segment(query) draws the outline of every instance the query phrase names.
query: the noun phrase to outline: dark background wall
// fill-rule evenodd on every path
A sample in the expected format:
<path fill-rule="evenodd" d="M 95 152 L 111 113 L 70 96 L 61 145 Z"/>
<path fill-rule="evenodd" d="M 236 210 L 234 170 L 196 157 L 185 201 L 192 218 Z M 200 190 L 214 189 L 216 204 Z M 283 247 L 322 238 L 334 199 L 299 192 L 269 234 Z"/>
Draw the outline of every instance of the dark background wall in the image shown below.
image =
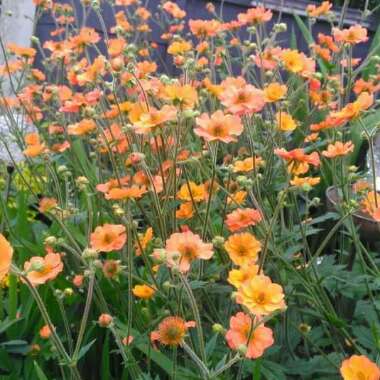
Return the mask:
<path fill-rule="evenodd" d="M 187 19 L 207 19 L 212 17 L 205 7 L 208 2 L 212 2 L 215 6 L 218 14 L 221 12 L 225 21 L 236 18 L 237 14 L 245 11 L 258 3 L 265 3 L 266 7 L 272 10 L 274 14 L 271 23 L 277 22 L 280 16 L 281 22 L 288 24 L 287 32 L 281 35 L 281 46 L 288 47 L 290 43 L 292 31 L 294 31 L 298 49 L 307 51 L 308 47 L 306 42 L 294 19 L 294 13 L 303 16 L 307 5 L 312 2 L 304 0 L 268 0 L 264 1 L 238 0 L 215 0 L 211 1 L 201 0 L 177 0 L 176 3 L 187 12 Z M 347 13 L 345 27 L 358 23 L 368 28 L 370 33 L 370 37 L 372 37 L 379 21 L 379 16 L 373 16 L 367 20 L 363 20 L 359 10 L 349 9 Z M 151 25 L 153 31 L 149 37 L 150 40 L 158 43 L 160 58 L 171 72 L 171 59 L 167 56 L 166 49 L 167 43 L 161 40 L 160 36 L 162 32 L 153 22 Z M 39 20 L 37 27 L 36 34 L 40 39 L 42 44 L 47 40 L 52 39 L 49 34 L 55 27 L 52 19 L 49 14 L 44 14 Z M 102 1 L 102 15 L 108 27 L 109 28 L 115 24 L 112 10 L 108 4 Z M 330 30 L 329 24 L 324 21 L 318 21 L 313 28 L 315 36 L 320 32 L 328 34 Z M 93 27 L 101 34 L 100 23 L 95 13 L 93 12 L 88 18 L 87 26 Z M 354 57 L 363 57 L 366 55 L 371 38 L 368 43 L 357 46 L 354 52 Z M 81 19 L 82 11 L 80 0 L 59 0 L 58 3 L 74 3 L 79 20 Z M 158 0 L 148 0 L 146 3 L 147 8 L 154 14 L 160 1 Z M 337 17 L 339 17 L 340 11 L 340 7 L 334 7 Z M 40 64 L 41 56 L 37 60 L 37 65 Z"/>

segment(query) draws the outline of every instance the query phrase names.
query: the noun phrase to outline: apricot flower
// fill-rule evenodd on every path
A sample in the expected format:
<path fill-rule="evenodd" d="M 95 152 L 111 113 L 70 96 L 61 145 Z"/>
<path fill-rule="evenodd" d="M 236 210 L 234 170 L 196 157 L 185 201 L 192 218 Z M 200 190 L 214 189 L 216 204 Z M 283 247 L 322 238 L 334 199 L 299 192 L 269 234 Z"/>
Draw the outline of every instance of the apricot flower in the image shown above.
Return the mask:
<path fill-rule="evenodd" d="M 266 349 L 273 345 L 274 342 L 272 330 L 264 326 L 264 325 L 257 317 L 253 319 L 248 315 L 242 312 L 238 312 L 236 315 L 231 317 L 230 322 L 230 328 L 226 334 L 226 339 L 229 347 L 234 350 L 238 350 L 242 346 L 247 346 L 247 350 L 245 357 L 249 359 L 253 359 L 261 357 Z"/>
<path fill-rule="evenodd" d="M 10 269 L 12 257 L 13 255 L 13 249 L 9 242 L 6 239 L 1 233 L 0 236 L 0 281 L 2 281 L 8 273 Z"/>
<path fill-rule="evenodd" d="M 208 260 L 214 255 L 212 244 L 203 242 L 199 235 L 195 234 L 190 231 L 172 234 L 166 241 L 167 264 L 171 267 L 178 265 L 180 271 L 184 273 L 189 271 L 192 261 L 199 259 Z"/>
<path fill-rule="evenodd" d="M 361 26 L 357 24 L 352 26 L 348 29 L 339 30 L 338 28 L 333 28 L 333 34 L 335 41 L 347 43 L 353 45 L 363 42 L 366 42 L 368 39 L 367 33 L 367 29 L 366 29 Z"/>
<path fill-rule="evenodd" d="M 232 232 L 234 232 L 250 226 L 253 226 L 260 222 L 262 218 L 261 213 L 257 210 L 249 208 L 243 209 L 238 209 L 227 215 L 226 220 L 226 225 L 228 229 Z"/>
<path fill-rule="evenodd" d="M 332 4 L 328 1 L 323 1 L 321 5 L 319 6 L 317 6 L 313 4 L 308 5 L 306 9 L 306 11 L 309 17 L 315 17 L 313 18 L 319 17 L 328 13 L 332 7 Z"/>
<path fill-rule="evenodd" d="M 196 118 L 196 122 L 197 128 L 194 129 L 194 133 L 203 138 L 208 142 L 215 141 L 220 141 L 226 143 L 236 141 L 236 136 L 239 136 L 243 131 L 243 126 L 239 117 L 231 115 L 225 115 L 222 110 L 218 110 L 210 116 L 205 113 L 200 116 Z"/>
<path fill-rule="evenodd" d="M 51 280 L 55 279 L 58 275 L 63 269 L 63 265 L 60 253 L 48 253 L 45 257 L 36 256 L 32 257 L 29 261 L 24 262 L 24 270 L 28 279 L 33 286 L 37 286 Z"/>
<path fill-rule="evenodd" d="M 329 144 L 326 150 L 322 152 L 322 155 L 328 158 L 333 158 L 345 156 L 352 152 L 353 152 L 354 148 L 353 142 L 349 141 L 345 143 L 338 141 L 334 143 L 336 144 Z"/>
<path fill-rule="evenodd" d="M 122 249 L 125 244 L 127 239 L 126 228 L 122 225 L 109 224 L 105 224 L 102 226 L 98 226 L 95 230 L 91 235 L 90 239 L 91 243 L 91 247 L 101 252 L 109 252 Z"/>
<path fill-rule="evenodd" d="M 235 115 L 244 115 L 259 112 L 264 108 L 265 104 L 264 96 L 264 92 L 260 90 L 249 84 L 247 84 L 240 87 L 234 86 L 227 87 L 220 95 L 221 103 L 226 107 L 228 112 Z"/>

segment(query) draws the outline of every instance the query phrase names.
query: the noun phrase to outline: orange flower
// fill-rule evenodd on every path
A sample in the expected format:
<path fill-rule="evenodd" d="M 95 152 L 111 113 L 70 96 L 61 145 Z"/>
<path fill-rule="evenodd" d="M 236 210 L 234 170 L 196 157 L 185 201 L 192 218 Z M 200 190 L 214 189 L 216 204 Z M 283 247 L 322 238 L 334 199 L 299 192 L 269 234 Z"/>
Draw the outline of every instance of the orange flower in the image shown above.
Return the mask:
<path fill-rule="evenodd" d="M 39 202 L 39 206 L 38 208 L 39 212 L 44 213 L 48 212 L 49 211 L 58 206 L 58 203 L 56 199 L 55 198 L 51 198 L 43 197 Z"/>
<path fill-rule="evenodd" d="M 198 95 L 196 90 L 193 86 L 189 85 L 172 84 L 165 86 L 163 94 L 163 99 L 172 101 L 173 105 L 178 106 L 182 109 L 193 109 L 198 101 Z"/>
<path fill-rule="evenodd" d="M 98 226 L 95 230 L 91 235 L 91 247 L 101 252 L 109 252 L 122 249 L 125 244 L 127 239 L 126 228 L 122 225 L 109 224 L 105 224 L 102 226 Z"/>
<path fill-rule="evenodd" d="M 265 101 L 268 102 L 275 102 L 282 99 L 286 94 L 287 92 L 287 87 L 286 85 L 282 85 L 276 82 L 270 84 L 266 87 L 264 89 Z"/>
<path fill-rule="evenodd" d="M 339 141 L 338 141 L 334 143 L 336 144 L 329 144 L 326 150 L 322 152 L 322 155 L 328 158 L 333 158 L 345 156 L 354 151 L 354 146 L 352 142 L 350 141 L 343 143 Z"/>
<path fill-rule="evenodd" d="M 266 70 L 273 70 L 278 66 L 278 62 L 282 52 L 282 49 L 278 47 L 273 47 L 275 48 L 269 48 L 265 49 L 263 53 L 255 55 L 252 55 L 251 57 L 257 66 Z"/>
<path fill-rule="evenodd" d="M 229 196 L 228 195 L 227 201 L 227 205 L 231 205 L 235 206 L 238 205 L 238 206 L 243 204 L 246 199 L 247 195 L 247 192 L 245 191 L 237 191 Z"/>
<path fill-rule="evenodd" d="M 186 15 L 186 12 L 181 9 L 177 4 L 171 1 L 167 1 L 162 5 L 162 9 L 171 15 L 175 18 L 179 19 L 183 19 Z"/>
<path fill-rule="evenodd" d="M 1 233 L 0 235 L 0 282 L 3 280 L 8 273 L 10 269 L 13 253 L 13 249 L 9 242 L 6 239 Z"/>
<path fill-rule="evenodd" d="M 139 256 L 142 254 L 141 250 L 143 250 L 143 251 L 147 248 L 150 241 L 152 241 L 153 237 L 153 229 L 152 227 L 148 227 L 144 234 L 138 234 L 138 241 L 135 245 L 136 255 Z"/>
<path fill-rule="evenodd" d="M 159 110 L 151 106 L 148 110 L 145 104 L 139 103 L 135 103 L 131 108 L 129 112 L 129 118 L 134 128 L 136 133 L 140 134 L 144 134 L 149 132 L 155 128 L 160 126 L 166 122 L 171 121 L 175 119 L 177 115 L 177 111 L 175 107 L 167 105 L 163 106 L 163 108 Z"/>
<path fill-rule="evenodd" d="M 177 194 L 177 198 L 183 201 L 190 202 L 201 202 L 205 200 L 207 196 L 207 193 L 204 184 L 197 185 L 197 184 L 191 181 L 187 183 L 183 184 Z"/>
<path fill-rule="evenodd" d="M 228 253 L 230 258 L 235 265 L 241 266 L 247 264 L 251 262 L 255 262 L 261 249 L 261 245 L 259 241 L 255 237 L 255 236 L 248 232 L 237 234 L 230 236 L 224 245 L 225 248 Z"/>
<path fill-rule="evenodd" d="M 323 1 L 321 5 L 317 7 L 316 5 L 312 4 L 308 5 L 306 9 L 306 11 L 309 17 L 313 17 L 315 18 L 325 15 L 329 12 L 332 7 L 332 4 L 328 1 Z"/>
<path fill-rule="evenodd" d="M 223 89 L 221 85 L 213 84 L 208 77 L 203 80 L 203 84 L 206 89 L 213 95 L 216 97 L 219 97 L 223 91 Z"/>
<path fill-rule="evenodd" d="M 267 315 L 272 313 L 277 310 L 285 309 L 286 305 L 284 299 L 284 294 L 281 286 L 272 282 L 270 278 L 264 275 L 259 274 L 242 284 L 238 291 L 236 298 L 237 303 L 241 304 L 248 308 L 253 313 L 257 315 Z"/>
<path fill-rule="evenodd" d="M 145 187 L 146 186 L 136 186 L 134 185 L 130 187 L 123 187 L 121 188 L 115 187 L 111 189 L 105 194 L 105 198 L 108 200 L 118 200 L 137 199 L 141 198 L 147 191 Z"/>
<path fill-rule="evenodd" d="M 49 326 L 47 325 L 45 325 L 40 329 L 39 334 L 42 339 L 49 339 L 52 333 L 52 332 Z"/>
<path fill-rule="evenodd" d="M 380 368 L 373 362 L 364 355 L 354 355 L 349 358 L 344 360 L 341 365 L 340 372 L 344 380 L 380 380 Z"/>
<path fill-rule="evenodd" d="M 239 136 L 243 131 L 243 126 L 239 117 L 231 115 L 225 115 L 222 110 L 218 110 L 210 116 L 208 114 L 204 113 L 199 117 L 196 118 L 196 122 L 197 128 L 194 129 L 194 133 L 203 138 L 208 142 L 215 141 L 221 141 L 225 143 L 236 141 L 236 136 Z"/>
<path fill-rule="evenodd" d="M 309 164 L 314 165 L 312 166 L 317 167 L 320 165 L 320 161 L 318 153 L 314 152 L 310 154 L 305 154 L 304 149 L 294 149 L 290 151 L 286 151 L 286 150 L 282 148 L 280 149 L 275 149 L 274 153 L 288 162 L 288 171 L 292 173 L 297 175 L 301 174 L 305 174 L 309 169 Z"/>
<path fill-rule="evenodd" d="M 169 239 L 166 240 L 166 246 L 167 262 L 170 267 L 178 265 L 181 272 L 185 273 L 189 271 L 192 261 L 198 259 L 209 260 L 214 255 L 212 244 L 203 242 L 199 235 L 195 234 L 190 231 L 172 234 Z"/>
<path fill-rule="evenodd" d="M 191 321 L 187 322 L 178 316 L 169 316 L 164 319 L 158 326 L 158 330 L 152 331 L 151 336 L 151 342 L 158 341 L 162 344 L 170 346 L 177 346 L 181 344 L 187 332 L 188 328 L 195 327 L 195 322 Z"/>
<path fill-rule="evenodd" d="M 218 34 L 218 33 L 221 29 L 221 24 L 219 21 L 215 20 L 191 20 L 193 19 L 189 20 L 189 26 L 192 33 L 193 34 L 199 38 L 212 37 Z"/>
<path fill-rule="evenodd" d="M 37 52 L 36 51 L 34 48 L 23 47 L 13 43 L 9 43 L 6 48 L 10 51 L 9 52 L 21 57 L 28 58 L 34 58 Z"/>
<path fill-rule="evenodd" d="M 257 210 L 249 208 L 243 209 L 238 209 L 227 215 L 226 220 L 226 224 L 228 228 L 231 232 L 234 232 L 250 226 L 253 226 L 260 222 L 262 218 L 261 213 Z"/>
<path fill-rule="evenodd" d="M 380 222 L 380 198 L 379 194 L 374 192 L 375 191 L 369 191 L 365 198 L 362 200 L 361 205 L 363 211 L 371 216 L 375 221 Z"/>
<path fill-rule="evenodd" d="M 75 135 L 79 136 L 87 134 L 97 128 L 97 126 L 94 120 L 90 119 L 83 119 L 78 123 L 72 124 L 68 126 L 68 134 L 71 135 Z"/>
<path fill-rule="evenodd" d="M 249 359 L 253 359 L 261 357 L 267 348 L 273 345 L 274 342 L 272 330 L 264 326 L 264 325 L 257 317 L 253 319 L 248 315 L 242 312 L 238 312 L 236 315 L 231 317 L 230 322 L 230 328 L 226 334 L 226 339 L 229 347 L 234 350 L 238 350 L 242 346 L 247 346 L 247 350 L 245 357 Z"/>
<path fill-rule="evenodd" d="M 71 37 L 70 42 L 71 44 L 77 48 L 80 53 L 83 50 L 86 45 L 95 44 L 101 40 L 100 36 L 95 30 L 95 29 L 87 27 L 83 27 L 80 31 L 78 35 Z"/>
<path fill-rule="evenodd" d="M 106 193 L 110 191 L 111 189 L 119 187 L 119 184 L 123 186 L 123 185 L 127 185 L 130 181 L 130 177 L 127 176 L 125 177 L 120 178 L 120 180 L 116 179 L 111 179 L 107 182 L 102 184 L 98 184 L 96 187 L 96 188 L 99 192 Z"/>
<path fill-rule="evenodd" d="M 136 285 L 132 290 L 133 293 L 136 297 L 144 299 L 148 299 L 152 298 L 155 293 L 155 289 L 149 286 L 145 285 Z"/>
<path fill-rule="evenodd" d="M 248 172 L 253 170 L 257 170 L 259 167 L 264 165 L 264 161 L 261 157 L 255 156 L 257 157 L 249 157 L 243 160 L 236 161 L 233 166 L 233 171 L 234 173 L 241 172 Z"/>
<path fill-rule="evenodd" d="M 238 115 L 252 114 L 253 113 L 259 112 L 265 107 L 264 92 L 260 90 L 249 84 L 247 84 L 240 87 L 235 86 L 231 86 L 223 91 L 220 95 L 221 102 L 227 109 L 227 111 L 233 114 Z"/>
<path fill-rule="evenodd" d="M 252 263 L 248 263 L 238 268 L 240 269 L 233 269 L 229 272 L 227 281 L 236 288 L 239 289 L 242 284 L 249 280 L 253 277 L 258 274 L 259 270 L 259 266 Z"/>
<path fill-rule="evenodd" d="M 339 111 L 331 113 L 331 117 L 335 124 L 343 124 L 347 121 L 358 117 L 361 113 L 361 112 L 370 108 L 374 101 L 374 95 L 366 92 L 359 93 L 360 94 L 355 102 L 347 104 L 346 106 Z"/>
<path fill-rule="evenodd" d="M 311 187 L 316 185 L 320 183 L 320 177 L 301 177 L 295 176 L 290 182 L 291 185 L 294 186 L 298 187 L 309 186 Z"/>
<path fill-rule="evenodd" d="M 194 216 L 194 211 L 193 207 L 192 202 L 185 202 L 180 205 L 178 210 L 176 212 L 176 218 L 181 219 L 189 219 Z"/>
<path fill-rule="evenodd" d="M 293 73 L 300 74 L 303 76 L 310 76 L 315 70 L 315 63 L 312 59 L 305 56 L 305 54 L 295 50 L 286 49 L 282 52 L 281 57 L 282 61 L 284 65 L 285 69 Z"/>
<path fill-rule="evenodd" d="M 167 52 L 168 54 L 176 56 L 177 55 L 183 55 L 183 54 L 192 50 L 192 46 L 191 42 L 181 40 L 179 41 L 175 41 L 170 44 L 167 50 Z"/>
<path fill-rule="evenodd" d="M 25 150 L 22 152 L 28 157 L 36 157 L 43 153 L 47 152 L 47 149 L 45 145 L 40 139 L 38 133 L 29 133 L 25 135 L 25 143 L 27 146 Z"/>
<path fill-rule="evenodd" d="M 34 287 L 39 285 L 47 282 L 47 281 L 55 279 L 58 275 L 63 269 L 63 265 L 60 253 L 48 253 L 45 257 L 35 256 L 30 259 L 31 260 L 24 263 L 24 270 L 28 279 Z"/>
<path fill-rule="evenodd" d="M 276 113 L 276 118 L 277 124 L 279 129 L 283 131 L 292 131 L 297 128 L 297 124 L 296 122 L 291 115 L 285 112 L 280 112 Z"/>
<path fill-rule="evenodd" d="M 361 26 L 357 24 L 352 26 L 348 29 L 339 30 L 338 28 L 333 28 L 332 32 L 334 37 L 335 41 L 340 42 L 347 43 L 353 45 L 363 42 L 366 42 L 368 39 L 367 33 L 367 29 L 366 29 Z"/>
<path fill-rule="evenodd" d="M 246 13 L 242 13 L 238 14 L 238 21 L 242 23 L 243 25 L 250 24 L 261 24 L 270 21 L 272 18 L 272 13 L 270 10 L 266 10 L 263 6 L 259 6 L 257 7 L 248 9 Z"/>
<path fill-rule="evenodd" d="M 108 52 L 111 57 L 119 56 L 123 51 L 126 46 L 126 43 L 124 39 L 118 38 L 120 39 L 110 39 L 108 42 Z"/>
<path fill-rule="evenodd" d="M 122 269 L 122 267 L 120 264 L 120 260 L 105 260 L 103 264 L 102 270 L 105 277 L 110 279 L 114 279 L 117 280 L 120 273 Z"/>

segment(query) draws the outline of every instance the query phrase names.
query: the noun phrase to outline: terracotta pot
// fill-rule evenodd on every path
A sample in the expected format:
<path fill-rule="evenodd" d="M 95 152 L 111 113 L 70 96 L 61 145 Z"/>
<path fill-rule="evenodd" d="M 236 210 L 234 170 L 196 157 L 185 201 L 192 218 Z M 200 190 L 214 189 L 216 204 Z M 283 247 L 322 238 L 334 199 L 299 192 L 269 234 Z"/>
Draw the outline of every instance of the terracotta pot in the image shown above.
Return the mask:
<path fill-rule="evenodd" d="M 376 242 L 380 241 L 380 223 L 375 221 L 368 215 L 359 211 L 355 213 L 354 212 L 353 217 L 354 223 L 359 227 L 359 231 L 361 238 L 367 241 L 372 242 Z M 327 207 L 329 211 L 336 211 L 336 206 L 341 200 L 336 187 L 332 186 L 326 189 L 326 193 L 327 203 Z"/>

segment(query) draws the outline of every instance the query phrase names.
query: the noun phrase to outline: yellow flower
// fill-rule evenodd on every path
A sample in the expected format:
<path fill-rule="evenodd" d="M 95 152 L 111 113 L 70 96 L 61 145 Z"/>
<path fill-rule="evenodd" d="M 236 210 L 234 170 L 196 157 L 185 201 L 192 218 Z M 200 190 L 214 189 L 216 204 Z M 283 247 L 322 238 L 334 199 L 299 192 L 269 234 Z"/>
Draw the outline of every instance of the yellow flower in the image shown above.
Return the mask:
<path fill-rule="evenodd" d="M 182 185 L 178 193 L 177 194 L 178 199 L 179 199 L 186 202 L 200 202 L 205 200 L 206 198 L 206 192 L 204 184 L 197 185 L 197 184 L 191 181 L 190 180 L 188 184 L 186 183 Z"/>
<path fill-rule="evenodd" d="M 253 313 L 257 315 L 267 315 L 272 313 L 277 310 L 285 309 L 286 305 L 284 299 L 284 295 L 282 287 L 280 285 L 273 283 L 269 277 L 260 274 L 255 276 L 251 279 L 242 284 L 238 291 L 236 299 L 238 303 L 243 305 L 249 309 Z"/>
<path fill-rule="evenodd" d="M 297 128 L 297 124 L 295 120 L 292 117 L 292 116 L 285 112 L 278 112 L 276 115 L 277 124 L 279 129 L 283 131 L 292 131 Z"/>
<path fill-rule="evenodd" d="M 237 206 L 235 205 L 239 205 L 243 204 L 247 196 L 247 192 L 245 191 L 236 191 L 236 192 L 230 195 L 227 200 L 227 204 L 229 205 L 231 204 Z"/>
<path fill-rule="evenodd" d="M 136 297 L 144 299 L 148 299 L 152 298 L 155 293 L 155 289 L 152 288 L 152 287 L 145 285 L 136 285 L 132 290 L 133 293 Z"/>
<path fill-rule="evenodd" d="M 252 278 L 258 274 L 259 266 L 252 263 L 249 263 L 242 266 L 238 269 L 232 269 L 229 273 L 227 281 L 236 288 L 239 289 L 241 285 Z"/>
<path fill-rule="evenodd" d="M 181 40 L 183 41 L 175 41 L 169 45 L 167 52 L 171 55 L 181 55 L 191 50 L 192 48 L 192 44 L 189 42 L 185 41 Z"/>
<path fill-rule="evenodd" d="M 270 84 L 266 87 L 264 89 L 265 101 L 268 102 L 275 102 L 281 99 L 285 96 L 287 91 L 287 87 L 286 85 L 282 85 L 276 82 Z"/>

